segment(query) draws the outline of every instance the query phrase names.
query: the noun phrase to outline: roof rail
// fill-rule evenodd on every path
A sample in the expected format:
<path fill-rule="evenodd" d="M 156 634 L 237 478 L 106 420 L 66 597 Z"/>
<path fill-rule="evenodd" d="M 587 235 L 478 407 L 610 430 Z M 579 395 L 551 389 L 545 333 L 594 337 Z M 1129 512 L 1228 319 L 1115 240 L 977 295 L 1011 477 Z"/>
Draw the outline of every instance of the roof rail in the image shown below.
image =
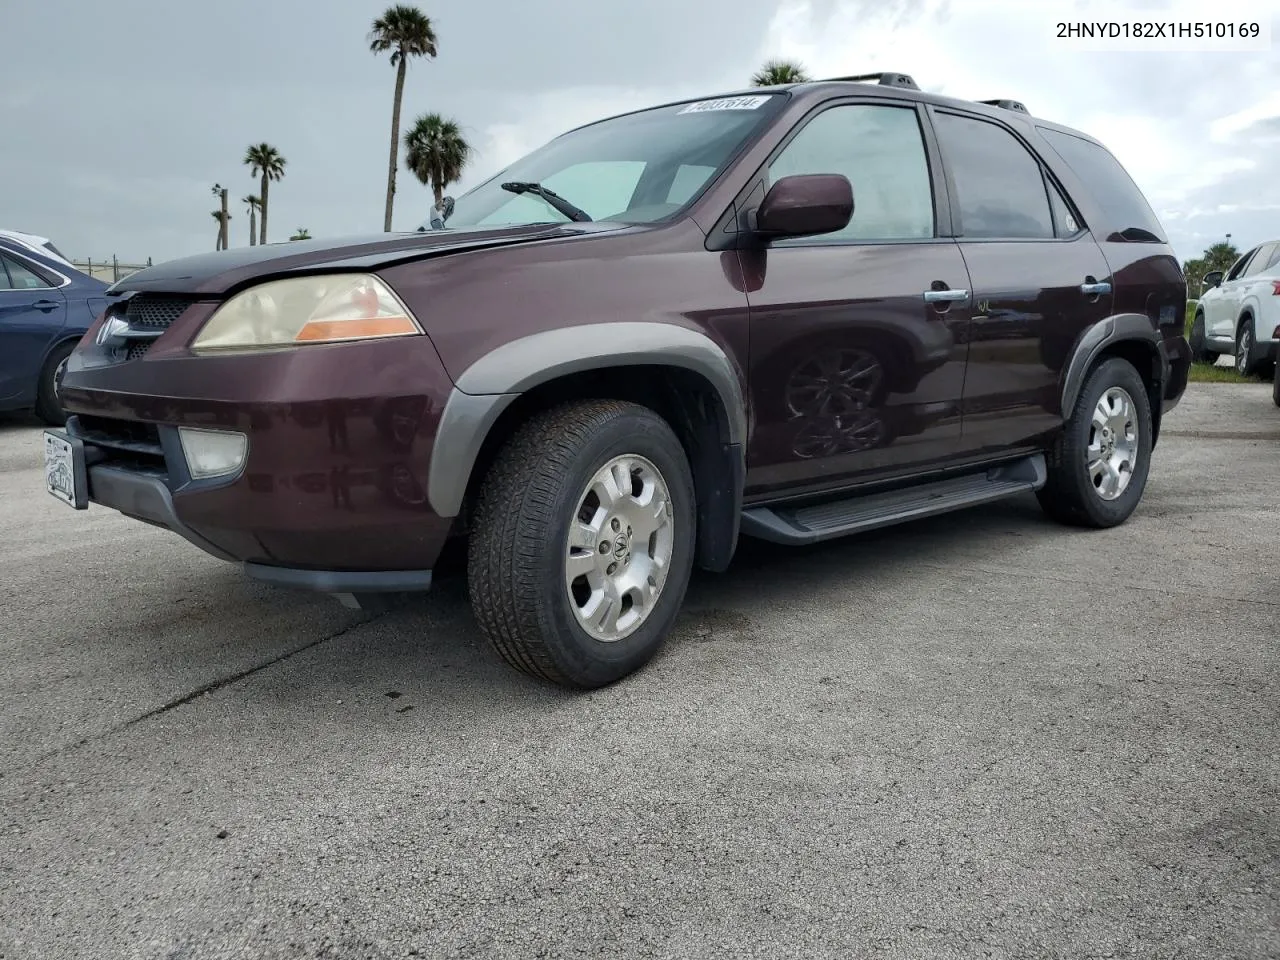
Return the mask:
<path fill-rule="evenodd" d="M 982 100 L 978 102 L 1004 109 L 1029 115 L 1029 112 L 1023 104 L 1017 101 L 1006 99 L 992 99 L 990 100 Z"/>
<path fill-rule="evenodd" d="M 909 75 L 898 73 L 884 72 L 882 73 L 873 73 L 851 76 L 828 78 L 828 82 L 848 81 L 857 82 L 874 81 L 881 85 L 896 86 L 916 90 L 920 89 Z"/>

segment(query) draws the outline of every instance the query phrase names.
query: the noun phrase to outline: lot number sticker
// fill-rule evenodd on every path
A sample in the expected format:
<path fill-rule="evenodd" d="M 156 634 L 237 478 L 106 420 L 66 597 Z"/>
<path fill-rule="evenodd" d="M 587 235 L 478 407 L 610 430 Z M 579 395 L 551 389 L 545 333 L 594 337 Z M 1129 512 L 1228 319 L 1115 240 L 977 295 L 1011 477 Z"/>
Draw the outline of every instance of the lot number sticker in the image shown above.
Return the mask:
<path fill-rule="evenodd" d="M 769 96 L 742 96 L 695 102 L 678 111 L 678 114 L 696 113 L 729 110 L 753 110 L 758 108 L 769 100 Z"/>

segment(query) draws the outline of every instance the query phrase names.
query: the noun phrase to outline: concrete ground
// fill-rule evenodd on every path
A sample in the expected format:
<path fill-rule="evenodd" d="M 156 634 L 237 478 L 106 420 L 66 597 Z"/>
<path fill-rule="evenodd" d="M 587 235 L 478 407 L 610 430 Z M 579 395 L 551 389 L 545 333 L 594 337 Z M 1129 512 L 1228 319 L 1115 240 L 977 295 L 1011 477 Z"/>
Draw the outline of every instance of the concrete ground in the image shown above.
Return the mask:
<path fill-rule="evenodd" d="M 0 956 L 14 958 L 710 957 L 1262 958 L 1280 956 L 1280 419 L 1265 386 L 1196 385 L 1166 424 L 1145 502 L 1124 528 L 1096 533 L 1054 527 L 1028 498 L 807 550 L 745 546 L 729 575 L 697 577 L 675 636 L 649 668 L 613 688 L 581 696 L 546 687 L 504 668 L 482 645 L 457 579 L 410 607 L 369 620 L 325 599 L 259 587 L 175 537 L 99 509 L 74 513 L 42 492 L 38 427 L 22 421 L 0 425 Z"/>

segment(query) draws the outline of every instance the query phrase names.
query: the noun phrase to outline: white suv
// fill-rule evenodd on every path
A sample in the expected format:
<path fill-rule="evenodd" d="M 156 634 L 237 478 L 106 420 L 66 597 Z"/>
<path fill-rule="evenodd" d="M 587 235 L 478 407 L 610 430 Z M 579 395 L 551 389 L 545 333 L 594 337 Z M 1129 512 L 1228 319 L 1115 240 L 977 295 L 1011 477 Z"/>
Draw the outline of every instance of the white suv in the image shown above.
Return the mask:
<path fill-rule="evenodd" d="M 1202 278 L 1205 289 L 1197 305 L 1189 340 L 1195 361 L 1215 362 L 1220 355 L 1234 355 L 1236 370 L 1243 375 L 1266 371 L 1277 360 L 1277 345 L 1280 341 L 1280 241 L 1271 241 L 1253 248 L 1238 259 L 1224 277 L 1222 271 L 1213 271 Z"/>

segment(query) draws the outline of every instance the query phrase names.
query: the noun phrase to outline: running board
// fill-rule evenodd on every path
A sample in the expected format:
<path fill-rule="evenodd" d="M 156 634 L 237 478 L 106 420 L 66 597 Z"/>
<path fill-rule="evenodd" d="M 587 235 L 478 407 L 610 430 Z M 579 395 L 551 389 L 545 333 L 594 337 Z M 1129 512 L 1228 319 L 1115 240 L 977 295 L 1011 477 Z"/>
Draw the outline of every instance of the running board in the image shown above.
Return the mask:
<path fill-rule="evenodd" d="M 747 508 L 742 514 L 741 533 L 775 543 L 801 545 L 884 527 L 911 520 L 937 515 L 1042 488 L 1047 479 L 1044 455 L 1037 455 L 998 466 L 981 473 L 945 479 L 907 488 L 799 507 L 780 506 Z"/>

